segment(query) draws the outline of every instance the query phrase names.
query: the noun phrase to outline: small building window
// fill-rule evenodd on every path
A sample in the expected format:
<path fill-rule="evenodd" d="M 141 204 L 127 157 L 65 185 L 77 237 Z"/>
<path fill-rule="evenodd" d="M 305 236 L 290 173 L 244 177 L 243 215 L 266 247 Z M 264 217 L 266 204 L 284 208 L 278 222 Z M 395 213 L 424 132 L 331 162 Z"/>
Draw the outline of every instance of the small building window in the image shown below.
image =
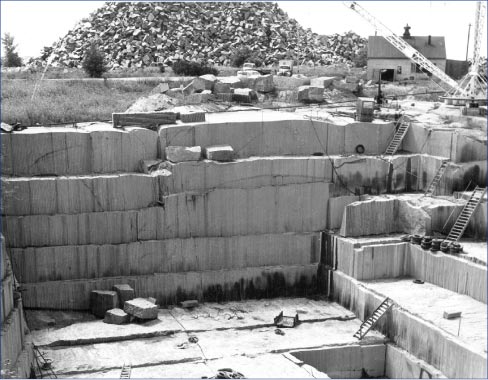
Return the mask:
<path fill-rule="evenodd" d="M 397 66 L 397 74 L 401 74 L 402 72 L 402 66 Z"/>

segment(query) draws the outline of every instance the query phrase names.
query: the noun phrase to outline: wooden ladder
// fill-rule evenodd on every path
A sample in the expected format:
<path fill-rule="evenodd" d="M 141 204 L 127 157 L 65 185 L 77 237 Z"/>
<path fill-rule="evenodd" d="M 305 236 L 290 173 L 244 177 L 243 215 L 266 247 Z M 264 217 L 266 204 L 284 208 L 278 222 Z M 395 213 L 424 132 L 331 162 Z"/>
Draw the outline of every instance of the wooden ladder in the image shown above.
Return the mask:
<path fill-rule="evenodd" d="M 427 189 L 424 193 L 424 196 L 432 196 L 434 193 L 440 181 L 446 170 L 449 165 L 449 161 L 443 161 L 441 165 L 438 169 L 435 175 Z"/>
<path fill-rule="evenodd" d="M 130 379 L 131 375 L 131 365 L 128 365 L 124 364 L 121 370 L 120 379 Z"/>
<path fill-rule="evenodd" d="M 400 125 L 396 131 L 393 138 L 389 144 L 385 152 L 385 155 L 391 155 L 395 154 L 399 147 L 408 130 L 410 126 L 410 122 L 402 117 L 399 122 Z"/>
<path fill-rule="evenodd" d="M 453 242 L 457 242 L 462 236 L 472 216 L 478 205 L 481 201 L 487 189 L 476 186 L 469 199 L 466 203 L 453 226 L 450 231 L 447 237 L 444 241 Z"/>
<path fill-rule="evenodd" d="M 362 340 L 364 337 L 376 324 L 386 313 L 393 305 L 393 301 L 388 298 L 386 298 L 373 313 L 371 316 L 362 323 L 359 330 L 352 336 Z"/>

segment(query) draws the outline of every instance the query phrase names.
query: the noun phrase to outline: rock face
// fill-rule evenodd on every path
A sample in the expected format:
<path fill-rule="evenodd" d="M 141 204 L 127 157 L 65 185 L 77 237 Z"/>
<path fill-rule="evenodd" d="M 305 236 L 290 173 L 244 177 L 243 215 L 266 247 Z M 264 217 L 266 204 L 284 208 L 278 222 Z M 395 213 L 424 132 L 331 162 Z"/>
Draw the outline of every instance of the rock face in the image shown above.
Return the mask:
<path fill-rule="evenodd" d="M 112 291 L 93 290 L 90 295 L 90 307 L 92 314 L 99 318 L 104 318 L 106 311 L 112 309 L 117 308 L 118 304 L 118 299 L 117 292 Z"/>
<path fill-rule="evenodd" d="M 266 64 L 276 63 L 281 59 L 286 59 L 291 51 L 298 62 L 302 63 L 327 64 L 350 61 L 366 44 L 366 40 L 352 32 L 341 35 L 322 36 L 302 27 L 275 4 L 270 2 L 177 2 L 127 3 L 109 2 L 91 14 L 89 18 L 81 20 L 68 34 L 51 46 L 45 48 L 35 63 L 45 63 L 52 53 L 53 66 L 72 66 L 81 67 L 81 62 L 91 43 L 96 41 L 103 53 L 110 67 L 141 67 L 159 63 L 166 64 L 180 59 L 191 60 L 199 60 L 220 65 L 228 65 L 234 50 L 246 47 L 257 53 L 259 58 Z"/>
<path fill-rule="evenodd" d="M 202 150 L 200 146 L 189 147 L 181 146 L 168 146 L 165 150 L 166 155 L 166 159 L 170 161 L 175 163 L 189 161 L 197 161 L 201 160 Z"/>
<path fill-rule="evenodd" d="M 104 318 L 103 322 L 110 324 L 114 324 L 118 325 L 128 323 L 130 322 L 130 316 L 121 309 L 117 308 L 115 308 L 107 311 Z"/>
<path fill-rule="evenodd" d="M 204 151 L 205 155 L 205 158 L 211 160 L 225 162 L 232 161 L 234 158 L 234 151 L 232 147 L 228 145 L 223 145 L 221 146 L 214 146 L 206 147 Z"/>
<path fill-rule="evenodd" d="M 146 299 L 141 298 L 137 298 L 130 301 L 126 301 L 124 305 L 124 311 L 128 314 L 138 318 L 147 320 L 156 319 L 158 315 L 158 306 Z"/>

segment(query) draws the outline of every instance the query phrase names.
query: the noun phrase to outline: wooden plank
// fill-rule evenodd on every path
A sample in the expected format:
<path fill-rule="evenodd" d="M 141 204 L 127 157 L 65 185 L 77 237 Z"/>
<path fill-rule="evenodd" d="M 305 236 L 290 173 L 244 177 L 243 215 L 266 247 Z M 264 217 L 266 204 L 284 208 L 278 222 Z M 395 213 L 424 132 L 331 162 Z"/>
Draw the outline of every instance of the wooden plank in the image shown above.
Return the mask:
<path fill-rule="evenodd" d="M 174 112 L 148 112 L 144 113 L 112 113 L 113 127 L 118 128 L 125 126 L 141 126 L 156 130 L 159 125 L 166 124 L 175 124 L 177 114 Z"/>

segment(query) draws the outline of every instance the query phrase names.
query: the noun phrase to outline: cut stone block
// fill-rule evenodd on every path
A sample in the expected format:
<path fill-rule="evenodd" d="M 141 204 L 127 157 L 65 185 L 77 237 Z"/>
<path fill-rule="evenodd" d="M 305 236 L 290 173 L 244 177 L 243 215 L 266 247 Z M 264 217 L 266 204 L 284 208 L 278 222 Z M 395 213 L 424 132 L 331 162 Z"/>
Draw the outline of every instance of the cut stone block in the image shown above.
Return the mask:
<path fill-rule="evenodd" d="M 457 311 L 449 310 L 448 311 L 444 311 L 443 318 L 446 319 L 453 319 L 461 317 L 462 312 L 461 311 Z"/>
<path fill-rule="evenodd" d="M 130 319 L 130 316 L 121 309 L 117 308 L 116 308 L 108 310 L 105 314 L 105 316 L 103 322 L 110 324 L 114 324 L 119 325 L 129 323 Z"/>
<path fill-rule="evenodd" d="M 124 310 L 127 314 L 131 315 L 140 319 L 145 319 L 147 320 L 156 319 L 158 315 L 158 306 L 151 302 L 146 299 L 141 298 L 137 298 L 132 300 L 125 302 L 124 306 Z"/>
<path fill-rule="evenodd" d="M 180 120 L 185 123 L 198 122 L 205 122 L 205 112 L 183 112 L 181 113 L 180 114 Z"/>
<path fill-rule="evenodd" d="M 264 75 L 257 77 L 254 84 L 254 89 L 259 92 L 266 93 L 273 91 L 274 88 L 273 77 L 272 75 Z"/>
<path fill-rule="evenodd" d="M 195 91 L 204 90 L 212 90 L 215 82 L 217 81 L 217 79 L 214 75 L 208 74 L 195 78 L 192 83 L 195 90 Z"/>
<path fill-rule="evenodd" d="M 184 100 L 187 105 L 204 103 L 208 101 L 212 98 L 212 94 L 210 93 L 193 93 L 193 94 L 186 96 Z"/>
<path fill-rule="evenodd" d="M 220 145 L 218 146 L 209 146 L 204 149 L 205 158 L 211 160 L 225 162 L 232 161 L 234 158 L 234 151 L 232 147 L 228 145 Z"/>
<path fill-rule="evenodd" d="M 304 86 L 300 86 L 298 89 L 298 100 L 301 101 L 308 101 L 319 102 L 323 101 L 324 97 L 323 96 L 324 88 L 322 87 Z"/>
<path fill-rule="evenodd" d="M 199 305 L 198 300 L 186 300 L 188 301 L 183 301 L 181 302 L 181 306 L 184 308 L 193 308 Z"/>
<path fill-rule="evenodd" d="M 225 93 L 231 93 L 231 85 L 228 83 L 223 83 L 218 81 L 218 82 L 215 83 L 214 86 L 213 92 L 216 94 Z"/>
<path fill-rule="evenodd" d="M 181 146 L 169 146 L 165 148 L 166 159 L 175 163 L 189 161 L 198 161 L 201 159 L 202 151 L 200 146 L 189 147 Z"/>
<path fill-rule="evenodd" d="M 257 95 L 255 91 L 253 89 L 247 88 L 238 88 L 234 90 L 234 94 L 237 95 L 247 96 L 251 98 L 252 99 L 257 99 Z"/>
<path fill-rule="evenodd" d="M 113 290 L 117 292 L 118 297 L 119 301 L 119 305 L 122 307 L 124 306 L 125 302 L 131 300 L 135 298 L 135 292 L 133 288 L 130 285 L 126 284 L 117 284 L 113 286 Z"/>
<path fill-rule="evenodd" d="M 242 88 L 243 86 L 243 84 L 239 77 L 235 76 L 231 76 L 229 77 L 219 77 L 218 80 L 221 83 L 230 85 L 231 88 Z"/>
<path fill-rule="evenodd" d="M 317 77 L 319 78 L 315 78 L 311 79 L 311 81 L 310 85 L 314 87 L 328 87 L 333 84 L 333 79 L 334 81 L 335 77 Z"/>
<path fill-rule="evenodd" d="M 216 95 L 217 99 L 226 102 L 231 102 L 233 99 L 233 93 L 220 93 Z"/>
<path fill-rule="evenodd" d="M 90 307 L 92 314 L 99 318 L 104 318 L 106 311 L 117 308 L 118 304 L 118 299 L 117 292 L 113 291 L 93 290 L 90 295 Z"/>

